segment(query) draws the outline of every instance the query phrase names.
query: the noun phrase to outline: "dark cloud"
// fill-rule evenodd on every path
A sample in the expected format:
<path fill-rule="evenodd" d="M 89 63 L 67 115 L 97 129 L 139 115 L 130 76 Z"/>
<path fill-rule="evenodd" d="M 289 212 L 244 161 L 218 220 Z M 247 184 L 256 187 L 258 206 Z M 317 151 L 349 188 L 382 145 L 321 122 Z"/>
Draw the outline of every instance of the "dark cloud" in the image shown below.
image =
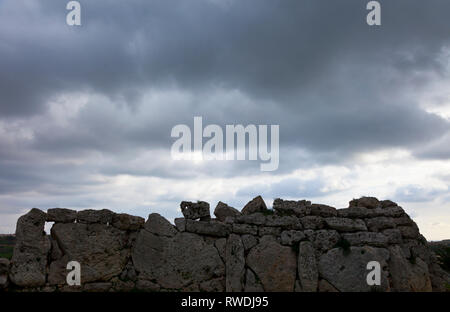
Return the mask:
<path fill-rule="evenodd" d="M 449 120 L 425 111 L 419 95 L 436 82 L 449 80 L 448 63 L 450 2 L 443 0 L 420 1 L 416 0 L 382 1 L 382 27 L 369 27 L 365 24 L 366 2 L 358 0 L 336 1 L 313 0 L 261 1 L 215 1 L 211 0 L 177 1 L 80 1 L 83 9 L 82 27 L 65 26 L 66 2 L 3 0 L 0 5 L 0 191 L 3 195 L 31 191 L 47 194 L 86 192 L 99 182 L 91 177 L 97 175 L 113 176 L 124 175 L 172 178 L 251 176 L 259 173 L 259 162 L 211 162 L 200 165 L 169 160 L 171 127 L 181 123 L 191 125 L 194 116 L 204 116 L 204 124 L 279 124 L 281 138 L 279 175 L 296 169 L 326 164 L 352 164 L 354 153 L 375 151 L 386 148 L 403 148 L 420 158 L 448 159 Z M 302 182 L 293 180 L 268 187 L 254 185 L 240 195 L 263 192 L 268 196 L 304 197 L 321 195 L 322 181 L 313 181 L 301 191 Z M 71 102 L 86 101 L 75 113 L 70 113 Z M 55 106 L 60 108 L 59 113 L 51 112 Z M 68 103 L 59 103 L 65 95 Z"/>

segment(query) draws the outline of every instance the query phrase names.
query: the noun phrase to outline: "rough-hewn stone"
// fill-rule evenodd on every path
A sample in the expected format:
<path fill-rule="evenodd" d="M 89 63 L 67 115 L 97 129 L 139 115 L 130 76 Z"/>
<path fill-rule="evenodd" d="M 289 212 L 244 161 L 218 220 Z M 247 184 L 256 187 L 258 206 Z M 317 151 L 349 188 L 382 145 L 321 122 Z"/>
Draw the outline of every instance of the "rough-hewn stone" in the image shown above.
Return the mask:
<path fill-rule="evenodd" d="M 245 286 L 244 291 L 247 292 L 263 292 L 264 290 L 262 285 L 258 278 L 255 275 L 250 269 L 248 269 L 246 270 L 245 281 Z"/>
<path fill-rule="evenodd" d="M 87 224 L 95 223 L 108 224 L 112 224 L 113 220 L 114 213 L 108 209 L 96 210 L 89 209 L 89 210 L 78 211 L 77 214 L 77 222 L 80 223 L 89 223 Z"/>
<path fill-rule="evenodd" d="M 326 218 L 327 217 L 336 217 L 337 215 L 337 209 L 333 207 L 325 205 L 317 204 L 313 204 L 307 209 L 310 211 L 308 211 L 310 215 L 319 216 Z"/>
<path fill-rule="evenodd" d="M 421 259 L 416 257 L 413 261 L 407 259 L 402 250 L 399 246 L 392 246 L 389 248 L 390 256 L 389 266 L 392 279 L 392 287 L 394 291 L 420 291 L 418 292 L 432 291 L 431 281 L 429 275 L 427 264 Z"/>
<path fill-rule="evenodd" d="M 244 206 L 244 207 L 241 212 L 242 212 L 243 215 L 247 215 L 252 214 L 258 212 L 263 212 L 267 210 L 267 207 L 262 197 L 261 196 L 257 196 Z"/>
<path fill-rule="evenodd" d="M 351 247 L 348 255 L 341 248 L 335 248 L 322 255 L 319 262 L 319 272 L 321 276 L 334 286 L 337 290 L 346 292 L 351 291 L 361 292 L 364 291 L 371 291 L 372 287 L 367 284 L 366 278 L 368 273 L 366 266 L 371 261 L 378 261 L 383 269 L 386 265 L 389 258 L 389 252 L 385 249 L 370 247 Z M 383 270 L 381 276 L 381 285 L 378 289 L 385 291 L 389 290 L 388 273 Z"/>
<path fill-rule="evenodd" d="M 169 221 L 160 215 L 156 213 L 151 213 L 153 214 L 150 214 L 145 224 L 144 228 L 151 233 L 158 235 L 160 235 L 172 237 L 176 234 L 177 234 L 177 230 L 175 228 Z"/>
<path fill-rule="evenodd" d="M 290 230 L 286 230 L 281 233 L 281 244 L 286 245 L 292 245 L 297 243 L 304 239 L 305 237 L 304 233 L 302 231 Z"/>
<path fill-rule="evenodd" d="M 264 214 L 260 213 L 254 213 L 250 215 L 244 215 L 236 217 L 235 221 L 238 223 L 243 223 L 257 225 L 264 225 L 266 221 L 266 217 Z"/>
<path fill-rule="evenodd" d="M 257 235 L 258 233 L 258 227 L 254 225 L 242 224 L 234 224 L 233 223 L 232 228 L 233 233 L 242 234 L 246 234 Z"/>
<path fill-rule="evenodd" d="M 209 235 L 219 237 L 225 237 L 229 235 L 231 231 L 231 227 L 227 224 L 221 222 L 207 221 L 194 221 L 187 219 L 186 222 L 186 231 L 188 232 L 205 235 Z"/>
<path fill-rule="evenodd" d="M 299 281 L 303 291 L 308 292 L 316 292 L 318 285 L 318 271 L 314 248 L 310 242 L 299 242 L 298 267 L 298 273 Z"/>
<path fill-rule="evenodd" d="M 274 215 L 270 215 L 266 217 L 266 221 L 265 224 L 266 226 L 281 227 L 287 229 L 300 230 L 304 229 L 301 223 L 299 218 L 294 216 L 286 216 Z"/>
<path fill-rule="evenodd" d="M 367 228 L 364 222 L 360 219 L 339 218 L 335 217 L 330 217 L 332 218 L 325 218 L 324 220 L 327 226 L 332 229 L 342 232 L 350 232 L 363 231 L 367 231 Z"/>
<path fill-rule="evenodd" d="M 257 245 L 258 241 L 258 240 L 255 236 L 246 234 L 247 235 L 242 235 L 241 237 L 244 247 L 244 248 L 246 251 L 250 249 L 256 245 Z"/>
<path fill-rule="evenodd" d="M 223 221 L 228 217 L 233 217 L 233 218 L 241 214 L 237 209 L 233 208 L 222 202 L 219 202 L 216 207 L 214 211 L 214 215 L 216 216 L 218 220 Z"/>
<path fill-rule="evenodd" d="M 350 202 L 350 208 L 340 209 L 308 202 L 275 200 L 272 211 L 262 206 L 262 199 L 255 198 L 248 211 L 257 211 L 243 215 L 220 202 L 216 210 L 217 219 L 210 219 L 208 203 L 183 203 L 186 218 L 175 218 L 175 226 L 159 214 L 151 213 L 147 220 L 125 214 L 116 214 L 108 210 L 89 210 L 77 212 L 69 209 L 50 209 L 48 214 L 35 208 L 19 219 L 16 232 L 17 238 L 12 262 L 0 258 L 0 289 L 26 291 L 96 292 L 117 291 L 304 291 L 445 291 L 450 275 L 439 267 L 437 258 L 415 224 L 402 208 L 390 201 L 380 201 L 367 197 Z M 366 282 L 368 261 L 379 261 L 382 267 L 382 287 L 369 287 Z M 68 261 L 79 261 L 82 267 L 82 286 L 66 286 L 67 266 Z M 45 221 L 55 222 L 49 237 L 44 232 Z"/>
<path fill-rule="evenodd" d="M 387 229 L 395 228 L 395 224 L 392 218 L 384 217 L 376 217 L 374 218 L 366 219 L 366 223 L 369 230 L 370 231 L 374 232 L 378 232 L 382 230 Z"/>
<path fill-rule="evenodd" d="M 102 224 L 84 224 L 78 223 L 62 224 L 53 225 L 51 232 L 52 237 L 56 240 L 64 256 L 60 261 L 53 262 L 50 268 L 50 275 L 55 274 L 52 284 L 64 284 L 67 272 L 66 268 L 68 261 L 76 261 L 80 263 L 82 272 L 81 279 L 82 283 L 108 281 L 111 277 L 119 275 L 123 271 L 130 253 L 130 251 L 127 247 L 127 236 L 125 232 L 113 227 Z"/>
<path fill-rule="evenodd" d="M 18 219 L 16 230 L 16 243 L 14 249 L 9 276 L 12 282 L 16 285 L 24 287 L 33 287 L 45 285 L 46 280 L 46 271 L 48 255 L 51 245 L 50 240 L 44 231 L 45 222 L 47 218 L 47 214 L 38 209 L 33 208 L 30 212 Z"/>
<path fill-rule="evenodd" d="M 47 210 L 47 222 L 66 223 L 74 223 L 77 218 L 77 211 L 64 208 L 53 208 Z"/>
<path fill-rule="evenodd" d="M 140 229 L 144 226 L 146 220 L 142 218 L 137 216 L 132 216 L 127 214 L 121 213 L 123 214 L 114 214 L 112 224 L 112 226 L 117 228 L 121 230 L 130 231 L 136 231 Z"/>
<path fill-rule="evenodd" d="M 305 216 L 307 211 L 307 207 L 312 205 L 310 201 L 303 200 L 299 201 L 283 200 L 278 198 L 274 200 L 273 205 L 273 209 L 283 215 L 283 214 L 287 214 L 291 215 L 291 214 L 299 216 Z"/>
<path fill-rule="evenodd" d="M 251 270 L 255 273 L 261 282 L 265 291 L 293 291 L 296 278 L 296 256 L 292 248 L 281 245 L 274 241 L 268 240 L 262 240 L 259 244 L 251 249 L 247 258 L 247 264 Z"/>
<path fill-rule="evenodd" d="M 363 197 L 359 199 L 354 199 L 349 203 L 349 207 L 363 207 L 371 209 L 373 209 L 381 207 L 381 205 L 378 199 L 373 197 Z"/>
<path fill-rule="evenodd" d="M 245 262 L 244 247 L 240 236 L 235 234 L 231 234 L 227 240 L 226 247 L 226 292 L 239 292 L 243 290 L 244 275 L 245 269 Z"/>
<path fill-rule="evenodd" d="M 304 229 L 310 229 L 314 230 L 323 229 L 325 223 L 323 218 L 318 216 L 306 216 L 300 219 Z"/>
<path fill-rule="evenodd" d="M 388 238 L 384 235 L 382 233 L 370 232 L 357 232 L 355 233 L 348 233 L 342 234 L 342 237 L 350 243 L 351 245 L 356 246 L 369 245 L 379 247 L 385 247 L 388 243 Z"/>
<path fill-rule="evenodd" d="M 210 218 L 210 207 L 209 203 L 203 201 L 199 201 L 196 203 L 184 201 L 179 204 L 183 215 L 185 219 L 189 219 L 194 220 L 202 218 Z"/>
<path fill-rule="evenodd" d="M 134 265 L 139 274 L 139 279 L 144 280 L 151 281 L 167 289 L 181 289 L 189 285 L 193 284 L 197 285 L 214 277 L 219 277 L 224 275 L 225 271 L 225 266 L 218 253 L 217 249 L 212 245 L 205 243 L 202 237 L 196 234 L 184 232 L 180 232 L 173 237 L 158 236 L 145 230 L 141 230 L 132 253 L 132 257 Z"/>

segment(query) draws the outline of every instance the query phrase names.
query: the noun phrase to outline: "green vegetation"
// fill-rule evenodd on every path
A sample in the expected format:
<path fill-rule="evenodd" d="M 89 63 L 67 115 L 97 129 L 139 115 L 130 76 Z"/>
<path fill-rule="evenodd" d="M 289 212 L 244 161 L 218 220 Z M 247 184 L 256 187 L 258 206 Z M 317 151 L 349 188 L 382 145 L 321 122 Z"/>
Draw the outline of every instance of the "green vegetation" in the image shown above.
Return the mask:
<path fill-rule="evenodd" d="M 13 254 L 13 250 L 15 242 L 15 237 L 11 235 L 12 236 L 0 236 L 0 258 L 4 258 L 11 259 Z"/>
<path fill-rule="evenodd" d="M 446 271 L 450 273 L 450 246 L 447 242 L 447 244 L 429 244 L 432 249 L 436 254 L 437 255 L 440 266 Z"/>

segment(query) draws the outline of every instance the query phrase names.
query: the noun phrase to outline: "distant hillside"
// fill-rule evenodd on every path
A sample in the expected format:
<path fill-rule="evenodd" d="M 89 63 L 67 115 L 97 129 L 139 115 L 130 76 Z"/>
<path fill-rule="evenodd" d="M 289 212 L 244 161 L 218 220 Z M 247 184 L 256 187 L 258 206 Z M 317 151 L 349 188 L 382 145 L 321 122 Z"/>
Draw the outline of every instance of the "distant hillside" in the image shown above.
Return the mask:
<path fill-rule="evenodd" d="M 16 240 L 14 235 L 2 235 L 4 234 L 0 235 L 0 258 L 4 258 L 11 259 L 13 252 L 14 245 Z"/>
<path fill-rule="evenodd" d="M 437 254 L 441 267 L 448 272 L 450 272 L 450 240 L 445 240 L 441 241 L 435 242 L 430 242 L 429 244 L 432 250 Z"/>

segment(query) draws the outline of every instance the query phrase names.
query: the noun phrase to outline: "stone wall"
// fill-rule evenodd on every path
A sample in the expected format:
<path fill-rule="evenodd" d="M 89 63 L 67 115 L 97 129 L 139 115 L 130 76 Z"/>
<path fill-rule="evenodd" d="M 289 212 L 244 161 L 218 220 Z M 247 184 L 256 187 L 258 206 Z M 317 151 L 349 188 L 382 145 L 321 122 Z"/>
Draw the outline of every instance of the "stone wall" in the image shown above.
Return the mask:
<path fill-rule="evenodd" d="M 211 219 L 209 203 L 182 202 L 180 206 L 184 217 L 175 219 L 175 226 L 157 213 L 150 214 L 147 221 L 139 217 L 114 213 L 108 210 L 91 210 L 79 211 L 57 208 L 45 212 L 35 209 L 18 219 L 16 233 L 17 240 L 12 260 L 0 259 L 0 288 L 9 291 L 250 291 L 324 292 L 337 291 L 444 291 L 450 280 L 448 274 L 441 269 L 414 221 L 393 201 L 379 201 L 375 198 L 367 197 L 351 201 L 348 208 L 338 209 L 305 201 L 290 201 L 275 199 L 272 210 L 268 210 L 262 198 L 258 196 L 239 211 L 221 202 L 215 208 L 215 219 Z M 367 263 L 371 261 L 378 261 L 382 268 L 381 286 L 367 286 Z M 70 260 L 81 263 L 81 286 L 66 285 L 67 264 Z M 45 222 L 54 222 L 50 236 L 44 232 Z"/>

